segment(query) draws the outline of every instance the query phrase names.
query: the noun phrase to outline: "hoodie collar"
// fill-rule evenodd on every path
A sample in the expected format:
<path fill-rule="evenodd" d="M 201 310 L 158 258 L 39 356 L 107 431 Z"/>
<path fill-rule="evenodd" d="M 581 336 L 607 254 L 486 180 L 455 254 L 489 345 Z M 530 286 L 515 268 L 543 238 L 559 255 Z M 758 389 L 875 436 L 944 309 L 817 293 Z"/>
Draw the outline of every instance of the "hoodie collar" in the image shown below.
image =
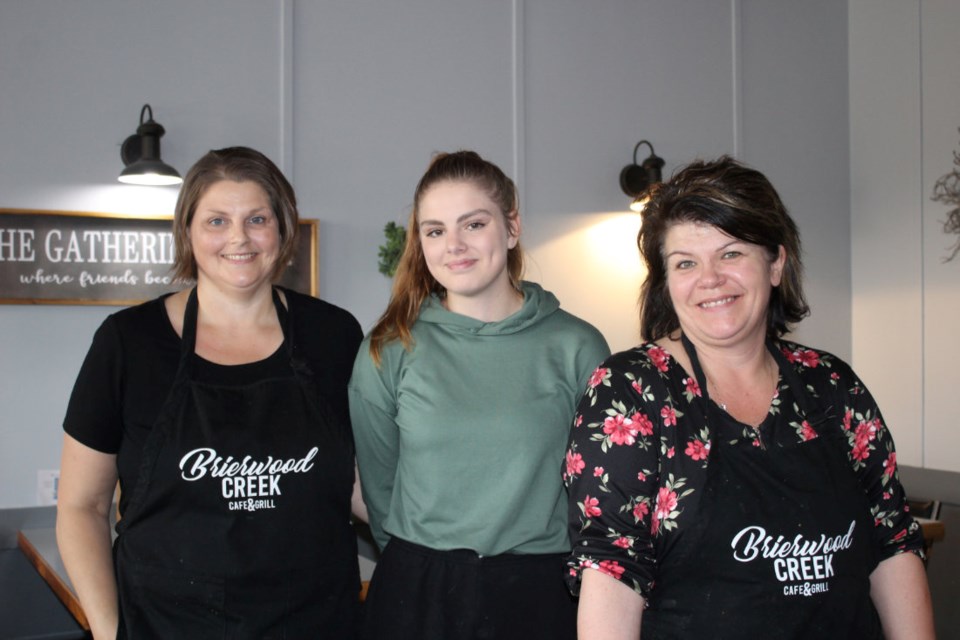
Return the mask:
<path fill-rule="evenodd" d="M 473 335 L 506 335 L 519 332 L 539 322 L 559 309 L 559 302 L 555 296 L 536 283 L 521 281 L 521 288 L 524 298 L 521 309 L 504 319 L 496 322 L 485 322 L 447 310 L 438 295 L 433 294 L 422 304 L 418 321 L 442 326 L 454 332 Z"/>

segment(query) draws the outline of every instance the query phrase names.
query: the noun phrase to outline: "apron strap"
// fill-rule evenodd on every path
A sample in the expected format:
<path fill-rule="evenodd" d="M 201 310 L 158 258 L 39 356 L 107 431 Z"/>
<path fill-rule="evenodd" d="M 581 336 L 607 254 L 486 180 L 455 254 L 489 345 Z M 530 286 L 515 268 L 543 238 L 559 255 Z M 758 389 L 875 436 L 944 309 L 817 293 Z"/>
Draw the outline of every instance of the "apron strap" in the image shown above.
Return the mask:
<path fill-rule="evenodd" d="M 699 360 L 696 349 L 685 334 L 681 332 L 681 342 L 684 349 L 691 362 L 694 374 L 700 388 L 701 396 L 705 401 L 709 402 L 709 396 L 706 379 Z"/>
<path fill-rule="evenodd" d="M 832 407 L 823 408 L 814 402 L 808 390 L 793 366 L 789 363 L 773 339 L 767 338 L 766 343 L 767 349 L 777 364 L 779 373 L 793 393 L 796 401 L 808 423 L 819 435 L 821 427 L 829 420 Z M 696 349 L 684 333 L 681 333 L 681 342 L 689 358 L 701 392 L 701 398 L 705 404 L 704 409 L 708 430 L 710 419 L 716 410 L 714 404 L 710 400 L 706 378 L 699 360 Z"/>
<path fill-rule="evenodd" d="M 786 358 L 782 351 L 773 340 L 767 339 L 767 345 L 768 349 L 778 364 L 780 373 L 793 393 L 796 401 L 807 422 L 819 435 L 823 435 L 821 429 L 833 421 L 833 406 L 822 407 L 820 403 L 814 402 L 810 392 L 799 376 L 796 369 Z"/>
<path fill-rule="evenodd" d="M 193 368 L 193 356 L 195 352 L 198 314 L 198 305 L 197 287 L 195 286 L 191 291 L 184 310 L 183 325 L 181 336 L 181 356 L 178 373 L 182 370 L 191 373 Z M 288 358 L 293 361 L 295 352 L 292 316 L 284 305 L 279 295 L 277 288 L 273 287 L 271 291 L 272 299 L 283 335 L 284 343 Z M 288 305 L 291 297 L 287 296 Z"/>
<path fill-rule="evenodd" d="M 297 344 L 292 306 L 296 304 L 292 296 L 286 294 L 286 301 L 289 308 L 284 305 L 279 295 L 278 288 L 273 287 L 273 298 L 280 324 L 283 329 L 287 355 L 290 365 L 294 372 L 302 381 L 305 377 L 313 379 L 314 373 L 307 362 L 300 354 Z"/>

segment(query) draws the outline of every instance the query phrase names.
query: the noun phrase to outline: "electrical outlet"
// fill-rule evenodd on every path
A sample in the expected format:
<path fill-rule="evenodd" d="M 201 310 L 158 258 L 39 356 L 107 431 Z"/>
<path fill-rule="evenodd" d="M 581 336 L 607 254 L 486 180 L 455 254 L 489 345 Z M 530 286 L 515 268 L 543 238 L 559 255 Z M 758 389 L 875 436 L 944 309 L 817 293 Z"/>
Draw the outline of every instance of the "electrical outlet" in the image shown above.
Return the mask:
<path fill-rule="evenodd" d="M 38 470 L 37 475 L 37 498 L 39 506 L 44 506 L 55 505 L 57 501 L 59 480 L 60 471 L 58 470 Z"/>

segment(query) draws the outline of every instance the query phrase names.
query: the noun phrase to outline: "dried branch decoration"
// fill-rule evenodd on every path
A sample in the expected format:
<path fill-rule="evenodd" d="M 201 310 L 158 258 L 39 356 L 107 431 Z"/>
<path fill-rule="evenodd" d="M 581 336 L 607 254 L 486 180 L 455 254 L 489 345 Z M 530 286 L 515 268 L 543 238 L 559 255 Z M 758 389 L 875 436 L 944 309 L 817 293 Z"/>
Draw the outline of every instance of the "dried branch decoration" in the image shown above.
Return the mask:
<path fill-rule="evenodd" d="M 932 200 L 954 207 L 947 212 L 947 217 L 943 224 L 943 229 L 945 233 L 958 235 L 958 239 L 951 248 L 951 253 L 944 261 L 950 261 L 960 253 L 960 153 L 953 151 L 955 169 L 938 179 L 934 186 Z"/>

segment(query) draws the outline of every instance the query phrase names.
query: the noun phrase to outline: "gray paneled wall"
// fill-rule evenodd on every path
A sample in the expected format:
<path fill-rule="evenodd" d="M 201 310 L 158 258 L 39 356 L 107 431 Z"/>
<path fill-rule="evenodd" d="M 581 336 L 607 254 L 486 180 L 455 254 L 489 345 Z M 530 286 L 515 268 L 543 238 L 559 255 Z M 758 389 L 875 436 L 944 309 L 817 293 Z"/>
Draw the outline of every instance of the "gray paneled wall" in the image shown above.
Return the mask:
<path fill-rule="evenodd" d="M 811 256 L 807 270 L 815 315 L 799 335 L 812 344 L 849 356 L 849 245 L 846 92 L 846 3 L 824 0 L 803 3 L 699 0 L 677 3 L 626 0 L 406 0 L 402 3 L 276 0 L 170 0 L 159 4 L 121 0 L 0 2 L 0 207 L 170 214 L 177 190 L 119 186 L 119 143 L 134 130 L 142 103 L 151 102 L 155 119 L 166 127 L 162 157 L 182 171 L 209 148 L 233 144 L 254 145 L 283 164 L 298 192 L 303 215 L 320 220 L 320 295 L 353 312 L 369 328 L 386 302 L 390 282 L 376 271 L 376 252 L 385 222 L 406 220 L 415 183 L 433 151 L 471 146 L 500 164 L 520 182 L 529 277 L 555 291 L 566 308 L 598 325 L 616 350 L 636 342 L 636 298 L 640 271 L 633 239 L 639 224 L 616 180 L 639 138 L 651 139 L 670 170 L 696 157 L 734 153 L 770 172 L 799 223 Z M 37 471 L 59 467 L 60 425 L 72 383 L 96 327 L 112 309 L 98 306 L 0 306 L 0 508 L 36 505 Z"/>

